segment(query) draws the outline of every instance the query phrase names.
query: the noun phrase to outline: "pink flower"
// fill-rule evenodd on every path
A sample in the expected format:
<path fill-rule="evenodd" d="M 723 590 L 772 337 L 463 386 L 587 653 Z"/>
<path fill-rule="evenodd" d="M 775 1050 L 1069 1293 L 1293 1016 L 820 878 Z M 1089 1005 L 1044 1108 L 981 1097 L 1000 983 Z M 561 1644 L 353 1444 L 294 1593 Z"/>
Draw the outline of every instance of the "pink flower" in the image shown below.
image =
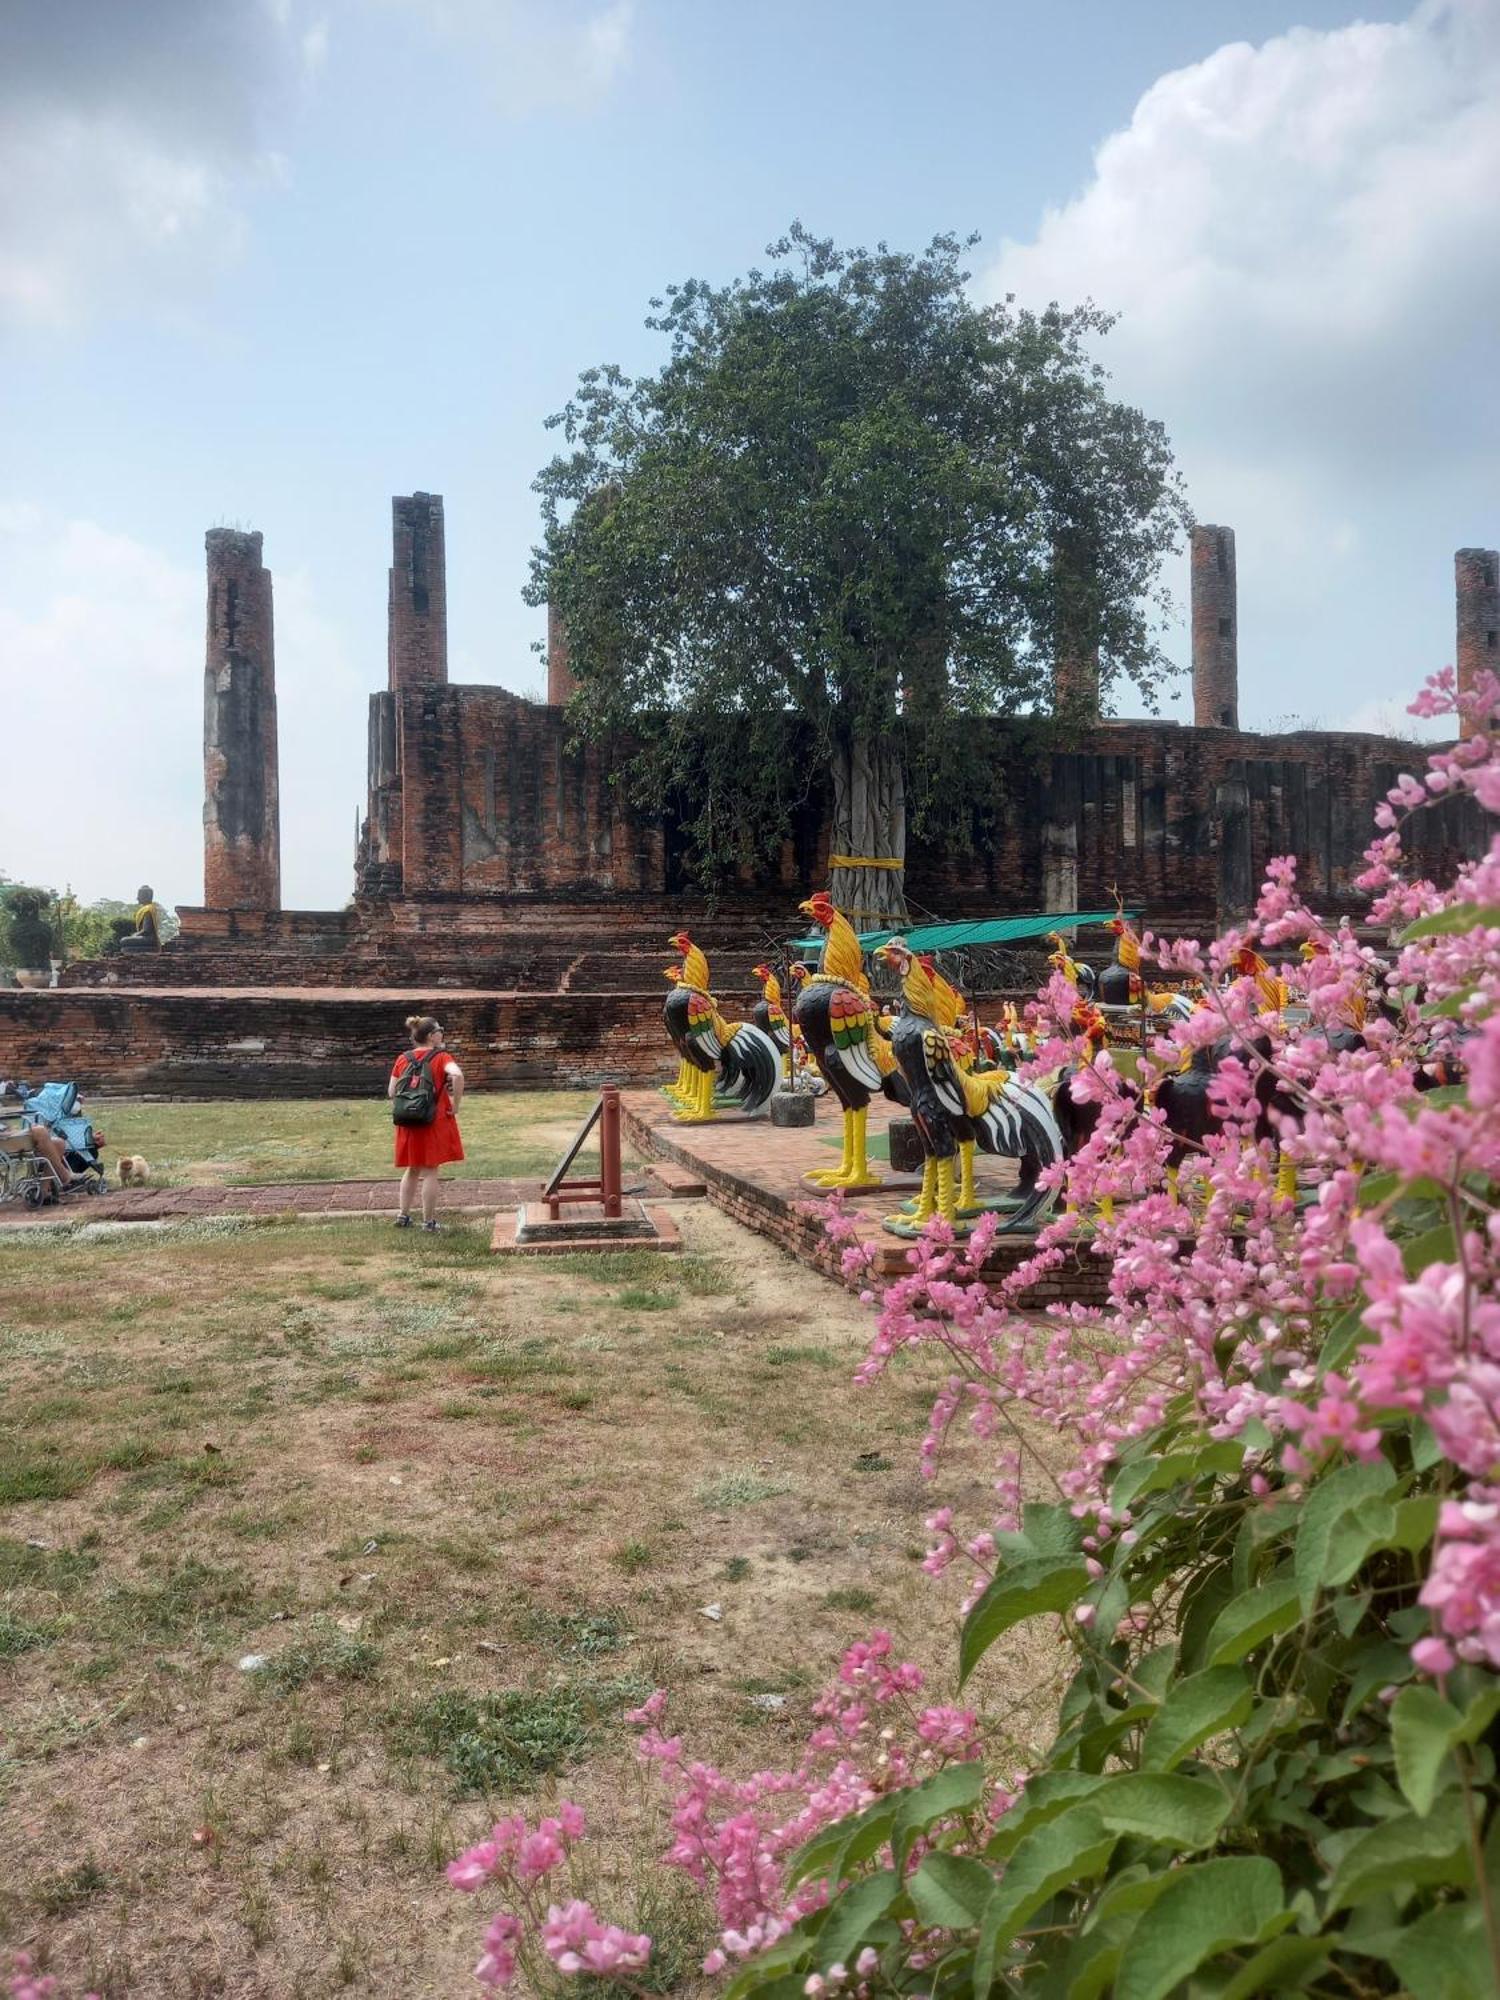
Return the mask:
<path fill-rule="evenodd" d="M 502 1911 L 494 1917 L 484 1937 L 484 1953 L 474 1970 L 474 1976 L 481 1984 L 496 1988 L 507 1986 L 514 1976 L 516 1968 L 516 1946 L 523 1935 L 524 1927 L 520 1919 L 512 1914 Z"/>
<path fill-rule="evenodd" d="M 647 1964 L 652 1944 L 649 1936 L 629 1934 L 613 1924 L 602 1923 L 586 1901 L 576 1899 L 563 1906 L 551 1905 L 541 1931 L 542 1946 L 561 1972 L 572 1975 L 586 1973 L 598 1976 L 642 1968 Z"/>

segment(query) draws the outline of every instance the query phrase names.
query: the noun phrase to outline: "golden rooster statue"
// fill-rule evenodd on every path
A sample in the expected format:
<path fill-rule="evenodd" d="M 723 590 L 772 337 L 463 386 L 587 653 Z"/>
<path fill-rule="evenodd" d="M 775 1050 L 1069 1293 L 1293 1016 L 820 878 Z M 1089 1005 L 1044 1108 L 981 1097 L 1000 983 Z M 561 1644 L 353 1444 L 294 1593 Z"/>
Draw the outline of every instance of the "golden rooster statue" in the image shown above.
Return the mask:
<path fill-rule="evenodd" d="M 979 1149 L 1020 1162 L 1020 1200 L 1005 1229 L 1029 1225 L 1050 1197 L 1038 1184 L 1040 1171 L 1062 1159 L 1064 1147 L 1050 1100 L 1041 1090 L 1003 1071 L 972 1074 L 963 1068 L 952 1047 L 942 1018 L 952 1005 L 935 984 L 932 974 L 901 939 L 890 939 L 876 954 L 901 977 L 905 1012 L 894 1022 L 894 1051 L 907 1084 L 910 1106 L 926 1155 L 921 1195 L 911 1217 L 889 1217 L 883 1226 L 893 1234 L 917 1234 L 936 1213 L 956 1229 L 959 1224 L 959 1199 L 954 1170 L 955 1157 L 968 1129 Z"/>
<path fill-rule="evenodd" d="M 826 933 L 818 970 L 803 981 L 795 1002 L 795 1019 L 813 1063 L 840 1104 L 843 1114 L 843 1148 L 839 1168 L 804 1174 L 806 1181 L 822 1187 L 861 1191 L 882 1184 L 869 1171 L 866 1125 L 870 1099 L 877 1091 L 898 1103 L 906 1103 L 906 1088 L 889 1041 L 880 1032 L 856 933 L 825 892 L 819 892 L 798 907 Z"/>
<path fill-rule="evenodd" d="M 680 1122 L 708 1122 L 715 1114 L 715 1087 L 742 1112 L 751 1116 L 765 1105 L 775 1088 L 779 1070 L 779 1053 L 769 1036 L 751 1022 L 730 1023 L 721 1016 L 710 990 L 708 961 L 684 930 L 668 940 L 682 955 L 682 965 L 664 1007 L 664 1022 L 685 1068 L 680 1074 L 683 1104 L 674 1115 Z"/>

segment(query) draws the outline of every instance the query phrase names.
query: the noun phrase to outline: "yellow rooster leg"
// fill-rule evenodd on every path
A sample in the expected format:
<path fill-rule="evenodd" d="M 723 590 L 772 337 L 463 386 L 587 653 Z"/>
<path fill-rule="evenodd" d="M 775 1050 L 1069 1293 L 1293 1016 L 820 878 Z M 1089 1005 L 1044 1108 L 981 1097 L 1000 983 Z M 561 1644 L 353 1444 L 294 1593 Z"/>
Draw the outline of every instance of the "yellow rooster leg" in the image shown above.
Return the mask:
<path fill-rule="evenodd" d="M 693 1123 L 710 1121 L 714 1117 L 713 1104 L 714 1075 L 712 1071 L 701 1071 L 694 1069 L 683 1107 L 674 1114 L 674 1121 Z"/>
<path fill-rule="evenodd" d="M 937 1210 L 938 1161 L 932 1156 L 928 1156 L 924 1162 L 922 1183 L 913 1214 L 914 1221 L 923 1225 Z"/>
<path fill-rule="evenodd" d="M 1275 1190 L 1277 1199 L 1295 1202 L 1297 1194 L 1297 1170 L 1295 1162 L 1282 1155 L 1279 1161 Z"/>
<path fill-rule="evenodd" d="M 1180 1201 L 1179 1188 L 1179 1181 L 1180 1169 L 1176 1166 L 1168 1166 L 1166 1173 L 1166 1180 L 1168 1193 L 1174 1204 Z"/>
<path fill-rule="evenodd" d="M 957 1205 L 954 1160 L 950 1158 L 936 1160 L 936 1212 L 951 1226 L 957 1226 Z"/>
<path fill-rule="evenodd" d="M 1100 1219 L 1108 1224 L 1114 1222 L 1114 1200 L 1113 1196 L 1106 1195 L 1099 1198 L 1098 1211 Z"/>
<path fill-rule="evenodd" d="M 812 1185 L 832 1188 L 848 1184 L 852 1179 L 855 1113 L 847 1109 L 843 1112 L 842 1129 L 842 1152 L 840 1166 L 835 1169 L 820 1169 L 809 1171 L 803 1175 L 803 1180 Z"/>
<path fill-rule="evenodd" d="M 868 1111 L 868 1106 L 859 1108 L 854 1114 L 854 1154 L 851 1169 L 851 1185 L 863 1185 L 871 1180 L 867 1157 L 867 1140 L 866 1135 Z"/>
<path fill-rule="evenodd" d="M 977 1142 L 971 1141 L 959 1143 L 960 1182 L 957 1198 L 957 1208 L 961 1212 L 977 1208 L 978 1202 L 974 1180 L 974 1167 Z"/>

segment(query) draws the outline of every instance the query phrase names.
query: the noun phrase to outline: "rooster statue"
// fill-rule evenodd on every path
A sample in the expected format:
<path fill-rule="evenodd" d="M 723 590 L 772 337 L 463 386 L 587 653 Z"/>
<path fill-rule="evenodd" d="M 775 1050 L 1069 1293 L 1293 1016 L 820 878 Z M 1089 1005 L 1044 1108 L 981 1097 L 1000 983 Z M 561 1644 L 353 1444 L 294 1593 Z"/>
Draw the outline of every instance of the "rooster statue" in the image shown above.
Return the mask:
<path fill-rule="evenodd" d="M 662 1094 L 680 1110 L 688 1109 L 690 1102 L 694 1070 L 685 1055 L 679 1055 L 678 1071 L 672 1083 L 661 1086 Z M 680 984 L 682 973 L 681 965 L 674 965 L 663 968 L 663 976 L 674 989 Z"/>
<path fill-rule="evenodd" d="M 843 1149 L 839 1167 L 803 1175 L 812 1185 L 856 1191 L 879 1186 L 868 1165 L 866 1128 L 869 1100 L 878 1091 L 897 1103 L 906 1103 L 908 1093 L 889 1041 L 880 1033 L 856 934 L 825 892 L 819 892 L 798 908 L 826 933 L 819 968 L 802 982 L 795 1001 L 795 1019 L 814 1065 L 843 1109 Z"/>
<path fill-rule="evenodd" d="M 753 973 L 762 983 L 762 997 L 751 1010 L 751 1021 L 772 1040 L 780 1055 L 783 1077 L 791 1077 L 791 1027 L 785 1011 L 779 979 L 770 964 L 762 963 L 753 967 Z"/>
<path fill-rule="evenodd" d="M 1094 998 L 1103 1007 L 1114 1010 L 1143 1007 L 1157 1027 L 1190 1017 L 1196 1006 L 1190 995 L 1169 989 L 1146 989 L 1141 975 L 1142 949 L 1140 938 L 1121 907 L 1106 928 L 1116 937 L 1112 962 L 1099 975 L 1092 993 L 1076 975 L 1083 970 L 1069 962 L 1059 968 L 1069 972 L 1084 998 Z M 1059 965 L 1057 953 L 1050 962 Z"/>
<path fill-rule="evenodd" d="M 734 1102 L 739 1111 L 752 1115 L 765 1105 L 775 1088 L 779 1070 L 778 1050 L 769 1036 L 751 1022 L 730 1023 L 720 1015 L 710 990 L 708 960 L 685 931 L 671 937 L 670 944 L 682 953 L 682 966 L 664 1007 L 664 1022 L 685 1066 L 684 1105 L 674 1116 L 680 1122 L 708 1122 L 715 1114 L 715 1079 L 723 1097 Z"/>
<path fill-rule="evenodd" d="M 1063 1142 L 1048 1097 L 1038 1089 L 1002 1071 L 972 1074 L 962 1069 L 939 1018 L 946 1009 L 928 970 L 900 939 L 890 939 L 878 949 L 877 956 L 901 977 L 905 1011 L 896 1019 L 893 1036 L 895 1052 L 908 1087 L 912 1112 L 926 1155 L 921 1196 L 912 1216 L 888 1218 L 883 1227 L 903 1237 L 917 1234 L 935 1214 L 957 1229 L 959 1202 L 953 1167 L 963 1127 L 971 1128 L 980 1150 L 1019 1161 L 1021 1200 L 1004 1227 L 1007 1232 L 1030 1224 L 1051 1196 L 1038 1185 L 1041 1170 L 1063 1159 Z"/>

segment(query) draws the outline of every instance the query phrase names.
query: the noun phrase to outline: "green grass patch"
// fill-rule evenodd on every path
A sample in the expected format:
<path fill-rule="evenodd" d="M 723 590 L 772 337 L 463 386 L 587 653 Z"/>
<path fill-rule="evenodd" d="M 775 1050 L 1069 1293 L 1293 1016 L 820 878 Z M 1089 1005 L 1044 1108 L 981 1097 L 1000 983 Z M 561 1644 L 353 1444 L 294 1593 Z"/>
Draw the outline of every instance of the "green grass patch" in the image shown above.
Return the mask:
<path fill-rule="evenodd" d="M 171 1643 L 210 1636 L 233 1622 L 244 1622 L 261 1609 L 255 1588 L 242 1572 L 189 1559 L 173 1566 L 159 1582 L 124 1586 L 109 1594 L 101 1605 L 99 1621 L 113 1637 L 153 1643 Z"/>
<path fill-rule="evenodd" d="M 56 1919 L 74 1915 L 108 1887 L 108 1877 L 90 1856 L 70 1869 L 45 1878 L 33 1890 L 33 1900 L 44 1915 Z"/>
<path fill-rule="evenodd" d="M 824 1595 L 822 1602 L 826 1609 L 862 1614 L 874 1612 L 878 1603 L 875 1593 L 860 1585 L 833 1589 Z"/>
<path fill-rule="evenodd" d="M 377 1645 L 327 1625 L 292 1643 L 256 1670 L 253 1677 L 257 1684 L 279 1695 L 294 1693 L 311 1683 L 348 1684 L 371 1679 L 378 1669 L 382 1655 Z"/>
<path fill-rule="evenodd" d="M 785 1481 L 765 1477 L 751 1470 L 738 1470 L 725 1473 L 720 1478 L 697 1489 L 694 1499 L 711 1511 L 723 1511 L 748 1505 L 786 1494 L 790 1489 Z"/>
<path fill-rule="evenodd" d="M 537 1691 L 511 1690 L 481 1697 L 450 1690 L 394 1711 L 387 1725 L 392 1748 L 436 1758 L 449 1771 L 461 1796 L 484 1796 L 525 1786 L 539 1776 L 558 1771 L 581 1753 L 588 1739 L 588 1726 L 580 1694 L 570 1687 Z"/>
<path fill-rule="evenodd" d="M 70 1498 L 86 1486 L 96 1470 L 95 1463 L 79 1457 L 65 1456 L 53 1450 L 0 1459 L 0 1506 L 37 1502 L 47 1502 Z"/>
<path fill-rule="evenodd" d="M 51 1636 L 50 1629 L 27 1623 L 16 1617 L 5 1606 L 0 1606 L 0 1661 L 15 1659 L 27 1652 L 41 1647 L 48 1643 Z"/>
<path fill-rule="evenodd" d="M 632 1539 L 623 1543 L 611 1552 L 609 1558 L 612 1565 L 628 1575 L 637 1573 L 652 1566 L 656 1558 L 649 1546 L 643 1542 Z"/>
<path fill-rule="evenodd" d="M 101 1557 L 83 1542 L 76 1549 L 39 1547 L 8 1537 L 0 1537 L 0 1590 L 35 1587 L 59 1594 L 67 1594 L 81 1587 L 98 1569 Z"/>
<path fill-rule="evenodd" d="M 767 1364 L 773 1367 L 792 1366 L 802 1364 L 824 1367 L 835 1366 L 836 1357 L 831 1350 L 824 1346 L 814 1345 L 778 1345 L 767 1348 L 763 1357 Z"/>

